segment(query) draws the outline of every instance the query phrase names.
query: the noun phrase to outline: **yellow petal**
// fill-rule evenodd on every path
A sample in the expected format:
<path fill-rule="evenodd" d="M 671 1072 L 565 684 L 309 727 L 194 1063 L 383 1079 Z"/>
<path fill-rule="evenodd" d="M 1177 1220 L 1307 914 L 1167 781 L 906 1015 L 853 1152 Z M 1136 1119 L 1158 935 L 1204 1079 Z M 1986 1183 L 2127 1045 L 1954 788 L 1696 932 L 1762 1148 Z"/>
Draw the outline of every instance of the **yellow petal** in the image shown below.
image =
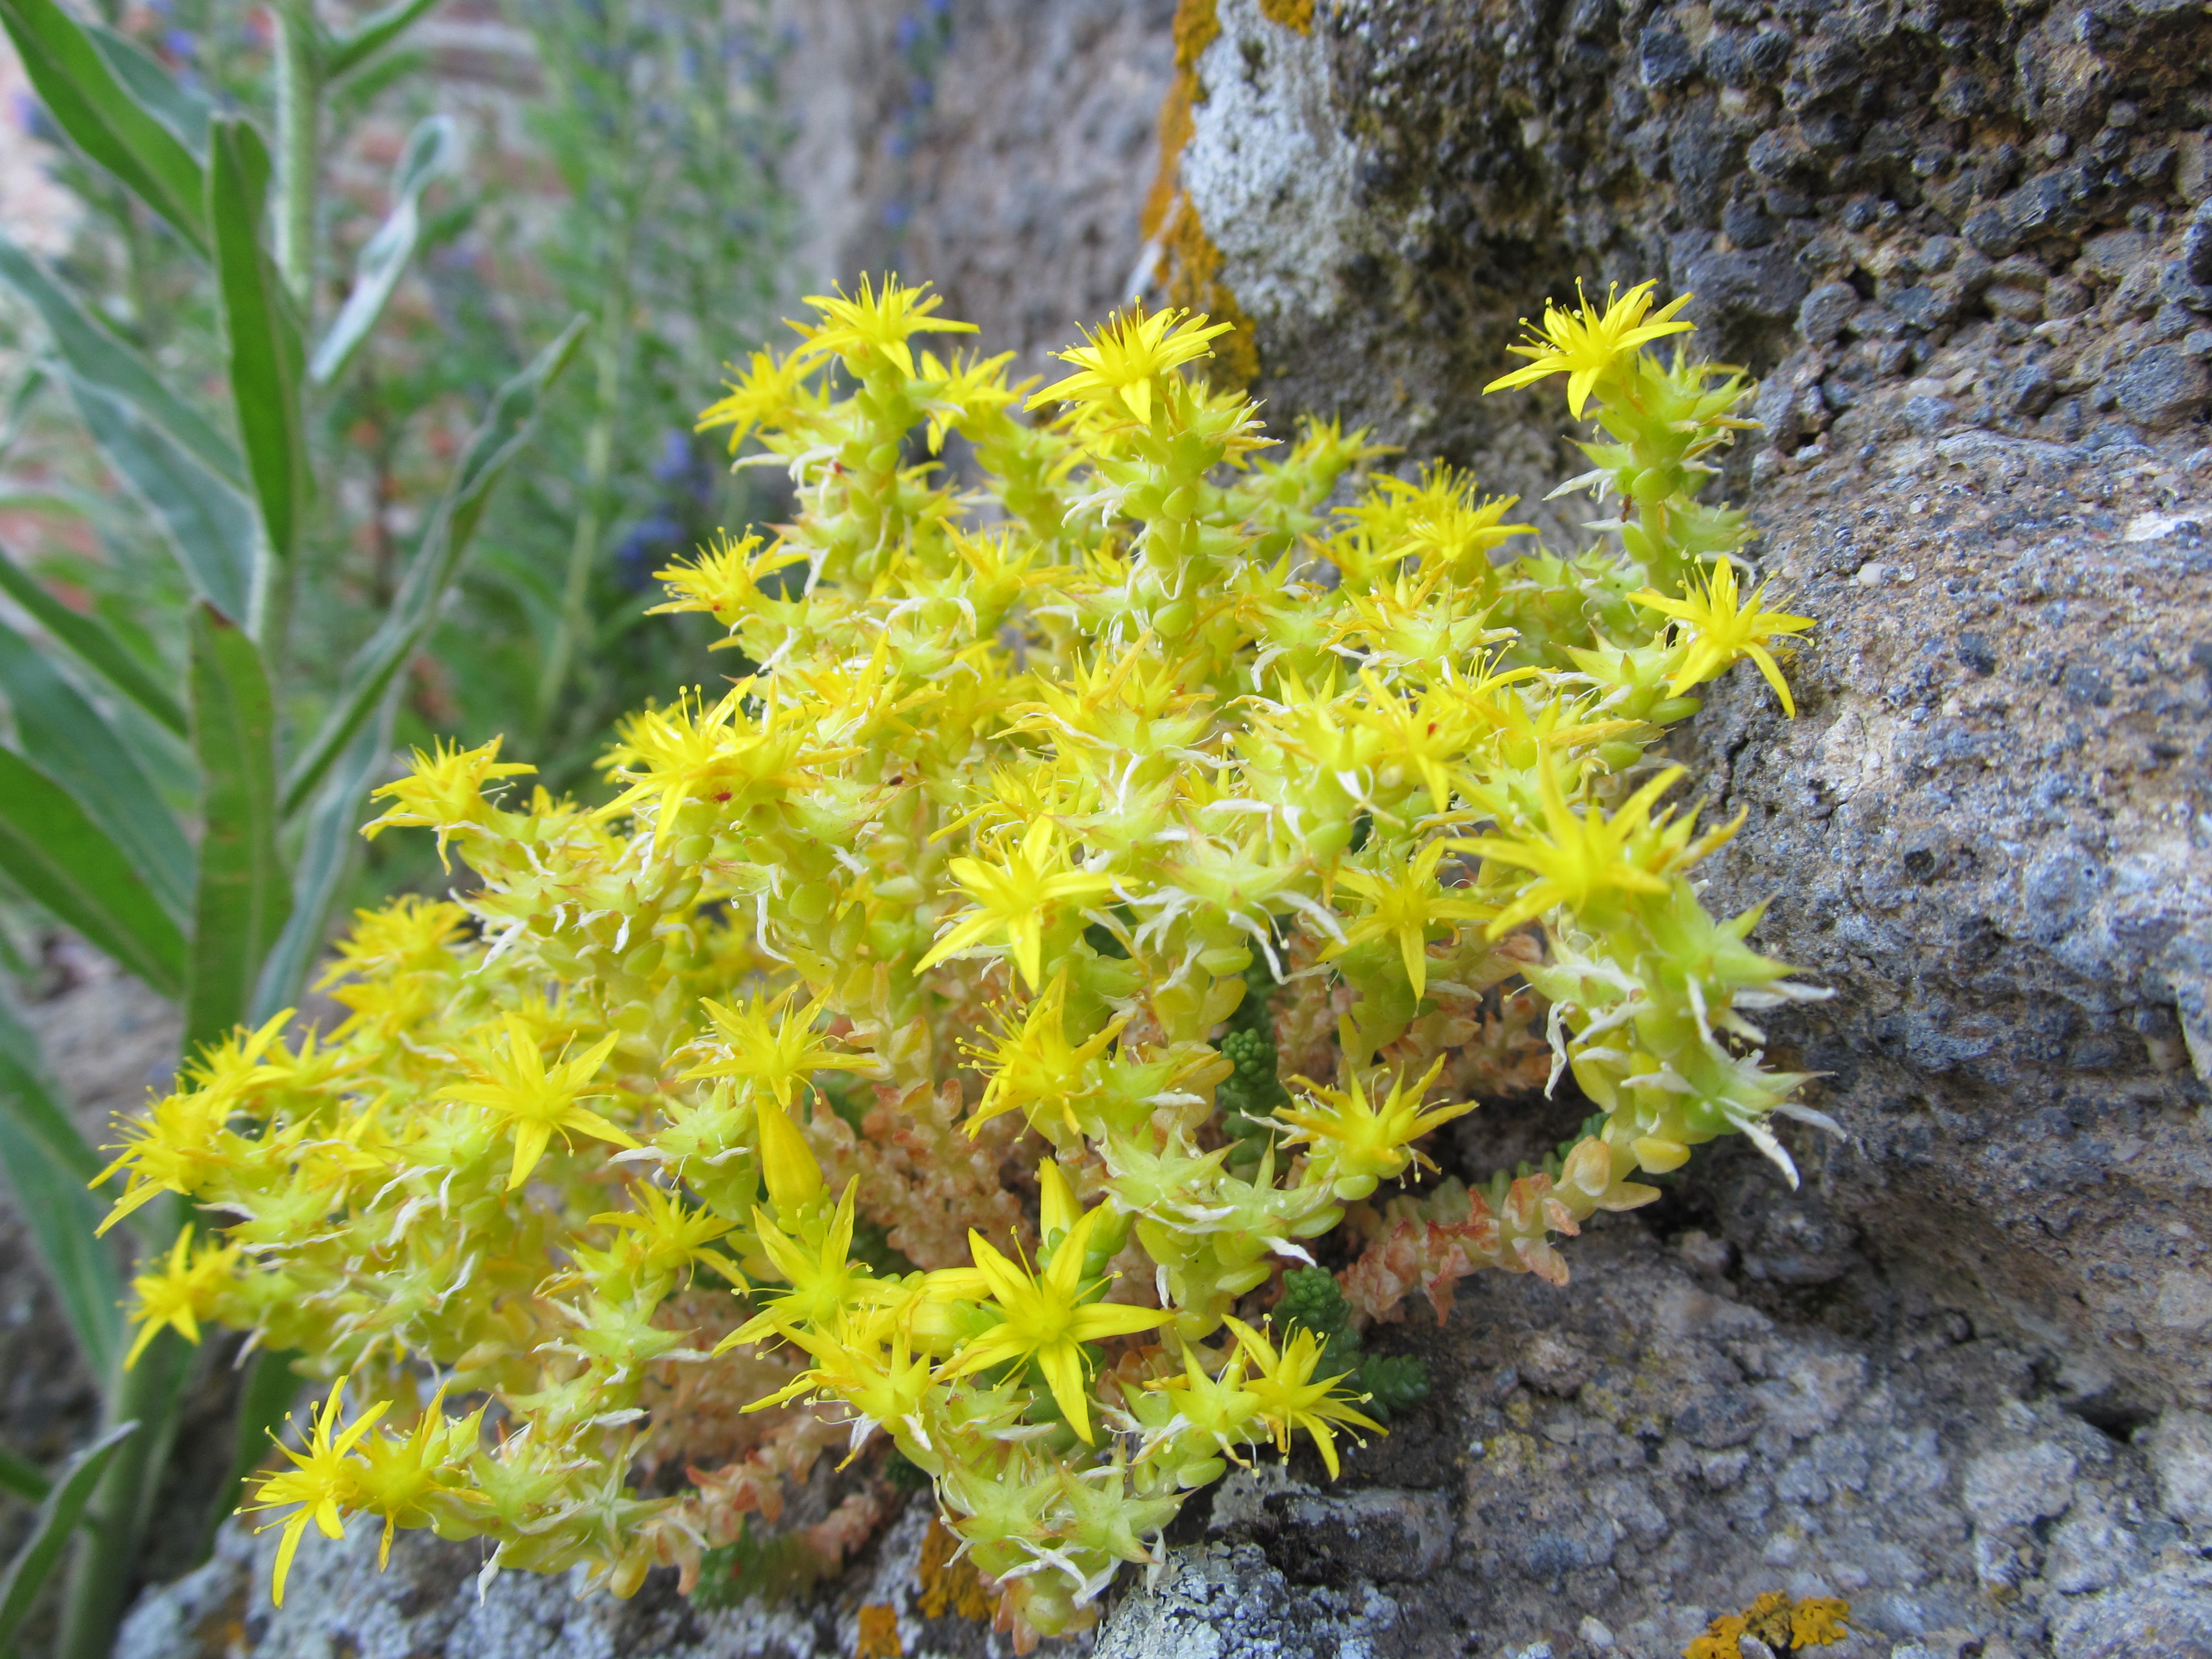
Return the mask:
<path fill-rule="evenodd" d="M 781 1106 L 771 1100 L 762 1100 L 757 1106 L 757 1139 L 763 1177 L 780 1218 L 787 1224 L 799 1207 L 818 1197 L 826 1186 L 818 1165 L 801 1135 Z"/>

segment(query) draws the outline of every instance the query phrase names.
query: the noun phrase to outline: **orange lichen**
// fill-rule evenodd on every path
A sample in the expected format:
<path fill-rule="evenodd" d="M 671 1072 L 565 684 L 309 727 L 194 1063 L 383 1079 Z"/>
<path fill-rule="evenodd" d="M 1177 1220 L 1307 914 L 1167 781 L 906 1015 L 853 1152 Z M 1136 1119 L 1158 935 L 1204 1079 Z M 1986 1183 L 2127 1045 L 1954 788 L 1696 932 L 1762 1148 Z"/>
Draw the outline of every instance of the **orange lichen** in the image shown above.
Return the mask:
<path fill-rule="evenodd" d="M 1170 303 L 1235 325 L 1233 332 L 1224 337 L 1206 372 L 1212 383 L 1224 390 L 1242 391 L 1257 377 L 1260 367 L 1251 322 L 1219 276 L 1223 256 L 1206 233 L 1180 181 L 1180 158 L 1194 131 L 1194 106 L 1206 99 L 1197 72 L 1198 61 L 1221 31 L 1215 0 L 1181 0 L 1174 20 L 1175 73 L 1158 120 L 1158 165 L 1139 222 L 1152 261 L 1144 275 L 1163 279 Z M 1312 0 L 1267 0 L 1262 9 L 1269 18 L 1304 33 L 1311 29 Z"/>
<path fill-rule="evenodd" d="M 1220 390 L 1242 392 L 1258 376 L 1261 368 L 1253 324 L 1220 276 L 1224 256 L 1206 232 L 1187 194 L 1177 197 L 1175 211 L 1163 238 L 1168 303 L 1233 325 L 1234 331 L 1217 342 L 1214 358 L 1206 367 L 1208 380 Z"/>
<path fill-rule="evenodd" d="M 888 1604 L 869 1604 L 860 1608 L 855 1659 L 902 1659 L 903 1651 L 895 1609 Z"/>
<path fill-rule="evenodd" d="M 1260 0 L 1260 10 L 1268 20 L 1302 34 L 1310 34 L 1314 18 L 1314 0 Z"/>
<path fill-rule="evenodd" d="M 1848 1634 L 1848 1603 L 1838 1598 L 1810 1598 L 1795 1601 L 1784 1592 L 1771 1591 L 1759 1596 L 1742 1613 L 1723 1615 L 1711 1621 L 1706 1633 L 1694 1639 L 1685 1650 L 1685 1659 L 1743 1659 L 1741 1642 L 1745 1637 L 1755 1638 L 1778 1655 L 1790 1655 L 1841 1642 Z"/>
<path fill-rule="evenodd" d="M 975 1621 L 991 1619 L 995 1603 L 971 1562 L 963 1556 L 955 1559 L 959 1540 L 937 1520 L 933 1519 L 924 1539 L 918 1571 L 921 1590 L 921 1610 L 927 1618 L 939 1618 L 950 1614 Z"/>

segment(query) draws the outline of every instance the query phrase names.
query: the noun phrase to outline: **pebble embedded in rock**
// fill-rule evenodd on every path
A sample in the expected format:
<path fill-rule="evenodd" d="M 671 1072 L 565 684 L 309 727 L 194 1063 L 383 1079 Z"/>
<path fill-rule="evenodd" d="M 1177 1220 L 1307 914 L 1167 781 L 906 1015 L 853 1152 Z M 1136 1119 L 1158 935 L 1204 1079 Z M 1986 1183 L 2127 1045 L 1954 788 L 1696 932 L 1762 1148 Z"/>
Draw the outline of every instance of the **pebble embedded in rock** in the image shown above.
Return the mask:
<path fill-rule="evenodd" d="M 2212 392 L 2212 370 L 2177 346 L 2160 344 L 2139 352 L 2118 370 L 2111 385 L 2118 408 L 2128 418 L 2154 430 L 2173 427 L 2199 413 Z"/>

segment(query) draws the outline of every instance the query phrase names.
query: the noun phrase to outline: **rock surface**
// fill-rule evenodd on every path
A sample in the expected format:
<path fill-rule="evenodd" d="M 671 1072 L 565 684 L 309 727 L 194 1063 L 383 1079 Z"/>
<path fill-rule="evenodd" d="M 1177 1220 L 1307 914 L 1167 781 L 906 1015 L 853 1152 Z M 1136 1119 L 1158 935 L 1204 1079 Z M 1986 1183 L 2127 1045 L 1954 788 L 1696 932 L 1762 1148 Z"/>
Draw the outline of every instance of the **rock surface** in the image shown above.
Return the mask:
<path fill-rule="evenodd" d="M 1702 1232 L 1665 1242 L 1638 1217 L 1609 1219 L 1579 1243 L 1574 1285 L 1561 1292 L 1531 1279 L 1470 1280 L 1445 1328 L 1420 1312 L 1376 1334 L 1382 1346 L 1421 1353 L 1439 1381 L 1435 1395 L 1349 1457 L 1343 1480 L 1331 1484 L 1310 1450 L 1235 1474 L 1177 1523 L 1181 1542 L 1149 1589 L 1131 1571 L 1096 1645 L 1103 1659 L 1242 1659 L 1242 1656 L 1527 1656 L 1547 1644 L 1553 1659 L 1670 1659 L 1714 1617 L 1771 1589 L 1846 1597 L 1858 1632 L 1837 1659 L 2201 1655 L 2212 1528 L 2198 1516 L 2202 1418 L 2181 1411 L 2130 1437 L 2087 1422 L 2030 1353 L 1858 1265 L 1808 1319 L 1808 1294 L 1748 1276 L 1765 1217 L 1735 1224 L 1747 1245 L 1732 1274 L 1716 1273 Z M 118 1659 L 734 1659 L 852 1654 L 861 1607 L 891 1607 L 905 1654 L 979 1656 L 1004 1647 L 980 1622 L 926 1615 L 919 1559 L 927 1509 L 918 1499 L 841 1579 L 797 1601 L 708 1613 L 681 1600 L 664 1571 L 632 1602 L 574 1599 L 569 1583 L 510 1572 L 478 1589 L 479 1550 L 402 1534 L 386 1576 L 375 1572 L 375 1527 L 356 1522 L 345 1544 L 304 1543 L 280 1611 L 266 1605 L 275 1537 L 228 1530 L 215 1561 L 139 1605 L 126 1628 Z M 1689 1213 L 1671 1200 L 1660 1231 Z"/>
<path fill-rule="evenodd" d="M 2212 209 L 2206 147 L 2212 26 L 2200 9 L 2105 3 L 2009 8 L 1887 0 L 1580 0 L 1570 8 L 1334 0 L 1301 33 L 1256 0 L 1221 0 L 1180 177 L 1259 336 L 1261 394 L 1277 422 L 1305 409 L 1370 423 L 1415 458 L 1438 452 L 1533 501 L 1576 466 L 1555 392 L 1483 398 L 1520 317 L 1582 280 L 1695 291 L 1701 346 L 1762 374 L 1758 441 L 1741 447 L 1721 487 L 1753 512 L 1761 565 L 1820 626 L 1794 671 L 1801 715 L 1787 723 L 1748 673 L 1717 690 L 1679 745 L 1701 788 L 1747 823 L 1711 872 L 1717 904 L 1771 902 L 1758 940 L 1839 996 L 1774 1024 L 1775 1048 L 1829 1076 L 1820 1102 L 1850 1133 L 1821 1158 L 1820 1249 L 1773 1254 L 1784 1278 L 1814 1284 L 1840 1271 L 1839 1240 L 2072 1357 L 2069 1385 L 2113 1413 L 2212 1397 L 2212 860 L 2203 817 L 2212 744 L 2212 435 L 2203 422 L 2212 337 Z M 1557 541 L 1580 539 L 1556 504 L 1534 510 Z"/>

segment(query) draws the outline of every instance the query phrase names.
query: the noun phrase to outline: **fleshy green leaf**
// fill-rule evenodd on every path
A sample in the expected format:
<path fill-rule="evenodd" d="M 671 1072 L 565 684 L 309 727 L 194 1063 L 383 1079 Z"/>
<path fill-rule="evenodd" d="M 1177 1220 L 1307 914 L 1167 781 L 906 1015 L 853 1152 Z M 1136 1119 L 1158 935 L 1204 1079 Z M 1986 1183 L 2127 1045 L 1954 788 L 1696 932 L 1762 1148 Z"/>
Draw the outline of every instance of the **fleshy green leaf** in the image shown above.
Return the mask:
<path fill-rule="evenodd" d="M 67 792 L 40 769 L 10 750 L 0 749 L 0 867 L 26 895 L 164 995 L 177 995 L 184 985 L 185 951 L 182 933 L 161 904 L 147 880 Z"/>
<path fill-rule="evenodd" d="M 234 446 L 169 386 L 143 356 L 90 313 L 42 262 L 0 233 L 0 277 L 36 310 L 50 337 L 55 354 L 78 380 L 126 402 L 229 484 L 244 486 L 245 466 Z"/>
<path fill-rule="evenodd" d="M 98 1159 L 59 1103 L 58 1091 L 40 1061 L 35 1040 L 0 999 L 0 1157 L 14 1189 L 17 1207 L 91 1370 L 104 1376 L 120 1350 L 122 1286 L 112 1245 L 94 1236 L 104 1208 L 87 1188 L 100 1167 Z"/>
<path fill-rule="evenodd" d="M 334 709 L 285 779 L 284 809 L 288 816 L 303 805 L 376 708 L 395 675 L 419 647 L 459 570 L 466 550 L 499 480 L 531 436 L 546 392 L 572 361 L 587 320 L 580 315 L 522 371 L 501 387 L 448 482 L 447 489 L 420 543 L 387 617 L 355 657 Z"/>
<path fill-rule="evenodd" d="M 271 168 L 267 151 L 257 131 L 244 119 L 226 117 L 210 126 L 210 162 L 207 172 L 208 210 L 229 356 L 231 385 L 242 445 L 270 550 L 287 562 L 295 552 L 309 488 L 306 439 L 301 402 L 303 368 L 299 326 L 260 232 Z"/>
<path fill-rule="evenodd" d="M 185 144 L 129 92 L 94 39 L 55 0 L 0 0 L 0 20 L 16 46 L 33 86 L 58 124 L 76 144 L 203 251 L 207 247 L 202 167 Z"/>
<path fill-rule="evenodd" d="M 328 81 L 332 83 L 358 70 L 434 9 L 439 0 L 392 0 L 333 41 L 324 68 Z"/>
<path fill-rule="evenodd" d="M 289 884 L 278 851 L 275 712 L 270 685 L 258 648 L 244 632 L 206 605 L 198 605 L 189 617 L 192 735 L 203 775 L 203 830 L 186 1001 L 186 1048 L 220 1038 L 246 1016 L 265 959 L 281 934 L 291 907 Z"/>
<path fill-rule="evenodd" d="M 118 1424 L 70 1459 L 46 1495 L 30 1534 L 0 1578 L 0 1652 L 11 1651 L 16 1633 L 44 1583 L 61 1556 L 108 1466 L 125 1441 L 137 1431 L 138 1425 L 134 1421 Z"/>
<path fill-rule="evenodd" d="M 131 404 L 64 369 L 62 374 L 88 430 L 110 461 L 164 529 L 180 563 L 201 594 L 228 616 L 245 616 L 251 591 L 253 552 L 258 535 L 252 504 Z"/>
<path fill-rule="evenodd" d="M 459 151 L 457 131 L 450 118 L 436 114 L 416 126 L 394 174 L 392 210 L 357 258 L 354 285 L 343 308 L 316 349 L 308 371 L 315 385 L 328 385 L 338 378 L 380 316 L 415 250 L 421 231 L 421 195 L 434 179 L 453 169 Z"/>
<path fill-rule="evenodd" d="M 0 556 L 0 590 L 26 611 L 60 644 L 167 729 L 180 737 L 187 735 L 187 721 L 182 707 L 98 620 L 76 612 L 47 592 L 31 574 Z"/>
<path fill-rule="evenodd" d="M 65 788 L 146 878 L 167 909 L 181 918 L 191 892 L 192 854 L 183 831 L 132 755 L 100 713 L 23 637 L 0 622 L 0 687 L 13 715 L 16 736 L 27 757 Z"/>

